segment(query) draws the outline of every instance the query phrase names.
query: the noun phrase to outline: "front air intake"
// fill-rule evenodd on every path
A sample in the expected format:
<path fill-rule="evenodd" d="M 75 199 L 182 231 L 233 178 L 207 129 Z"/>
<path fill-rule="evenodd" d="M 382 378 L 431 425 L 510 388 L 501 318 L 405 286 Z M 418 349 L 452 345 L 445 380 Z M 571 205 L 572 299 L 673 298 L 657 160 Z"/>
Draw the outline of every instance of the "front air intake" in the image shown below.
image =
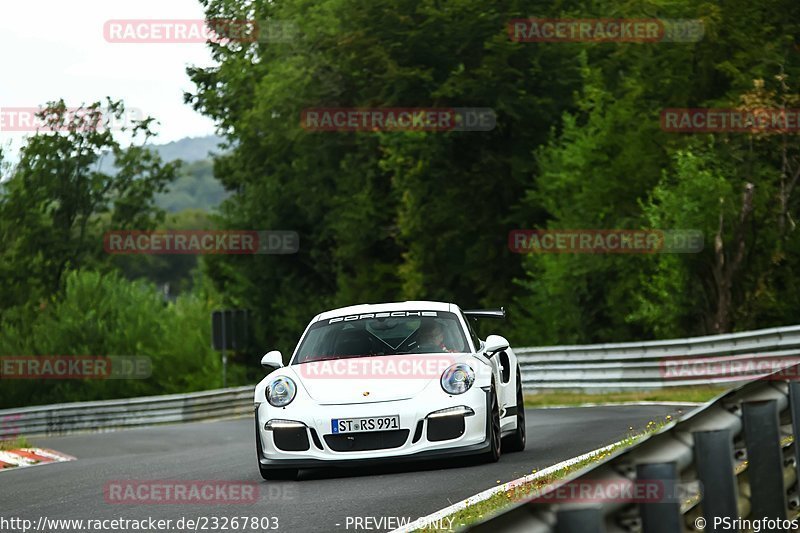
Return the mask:
<path fill-rule="evenodd" d="M 407 440 L 410 432 L 407 428 L 398 430 L 380 431 L 358 433 L 340 434 L 332 434 L 324 435 L 325 441 L 329 448 L 337 452 L 352 452 L 396 448 L 402 446 Z"/>

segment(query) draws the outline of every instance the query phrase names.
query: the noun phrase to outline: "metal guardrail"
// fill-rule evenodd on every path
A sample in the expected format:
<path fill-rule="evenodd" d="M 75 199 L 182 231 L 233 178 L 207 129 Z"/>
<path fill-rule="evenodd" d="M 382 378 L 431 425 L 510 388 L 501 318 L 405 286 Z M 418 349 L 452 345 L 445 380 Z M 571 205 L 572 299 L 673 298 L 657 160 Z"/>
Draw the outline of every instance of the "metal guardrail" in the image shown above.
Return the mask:
<path fill-rule="evenodd" d="M 219 419 L 252 414 L 254 386 L 240 387 L 191 393 L 93 402 L 81 402 L 0 410 L 0 439 L 12 438 L 19 435 L 30 436 L 60 435 L 85 431 L 104 431 L 169 423 Z"/>
<path fill-rule="evenodd" d="M 744 370 L 747 365 L 754 367 L 761 361 L 768 370 L 760 373 L 766 374 L 774 370 L 774 365 L 766 364 L 773 359 L 788 359 L 800 363 L 800 325 L 729 334 L 657 341 L 605 344 L 520 348 L 515 350 L 519 360 L 525 391 L 529 393 L 558 390 L 589 392 L 600 392 L 661 389 L 666 387 L 717 384 L 734 385 L 739 382 L 749 381 L 759 376 L 744 372 L 737 374 L 736 369 Z"/>
<path fill-rule="evenodd" d="M 775 360 L 800 361 L 800 325 L 731 334 L 650 342 L 525 348 L 515 350 L 519 359 L 525 391 L 529 393 L 547 390 L 563 390 L 600 392 L 615 390 L 654 389 L 670 386 L 717 383 L 733 385 L 737 382 L 754 379 L 752 375 L 740 376 L 681 376 L 681 365 L 707 362 L 710 368 L 723 363 L 730 369 L 736 365 L 761 361 L 771 363 L 765 366 L 773 369 Z M 249 414 L 252 409 L 253 386 L 192 393 L 94 402 L 85 402 L 0 410 L 0 440 L 20 435 L 58 435 L 82 431 L 99 431 L 159 424 L 224 418 Z"/>
<path fill-rule="evenodd" d="M 533 500 L 516 504 L 509 509 L 466 529 L 478 533 L 510 532 L 558 533 L 615 532 L 674 533 L 689 531 L 740 531 L 735 521 L 738 517 L 751 520 L 784 520 L 796 518 L 799 504 L 797 481 L 800 477 L 800 390 L 798 365 L 765 378 L 742 385 L 630 447 L 617 453 L 603 462 L 563 480 L 572 489 L 563 491 L 570 497 Z M 655 480 L 667 487 L 679 487 L 675 497 L 639 500 L 635 503 L 605 498 L 578 503 L 572 496 L 576 487 L 618 486 L 630 483 L 651 483 Z M 761 530 L 786 530 L 782 527 L 765 527 L 762 522 Z"/>

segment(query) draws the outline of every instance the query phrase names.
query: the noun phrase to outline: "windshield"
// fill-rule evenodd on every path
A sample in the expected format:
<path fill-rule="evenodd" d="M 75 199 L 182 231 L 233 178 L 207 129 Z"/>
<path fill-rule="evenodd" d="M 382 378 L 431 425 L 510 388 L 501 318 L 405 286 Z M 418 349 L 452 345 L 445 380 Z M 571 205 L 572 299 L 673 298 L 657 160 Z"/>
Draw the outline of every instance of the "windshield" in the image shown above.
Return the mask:
<path fill-rule="evenodd" d="M 404 311 L 391 313 L 372 313 L 322 320 L 312 325 L 302 340 L 293 364 L 316 361 L 345 358 L 405 354 L 447 353 L 466 352 L 470 351 L 467 341 L 457 317 L 454 313 L 433 311 Z"/>

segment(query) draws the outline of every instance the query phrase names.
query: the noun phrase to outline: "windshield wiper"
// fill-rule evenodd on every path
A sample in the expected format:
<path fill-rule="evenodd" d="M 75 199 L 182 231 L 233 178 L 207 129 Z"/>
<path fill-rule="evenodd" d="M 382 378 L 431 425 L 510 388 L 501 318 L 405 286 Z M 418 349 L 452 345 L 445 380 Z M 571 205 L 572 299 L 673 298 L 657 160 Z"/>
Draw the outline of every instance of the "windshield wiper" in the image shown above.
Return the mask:
<path fill-rule="evenodd" d="M 346 354 L 348 355 L 328 356 L 317 358 L 307 358 L 297 363 L 298 364 L 310 363 L 317 362 L 335 360 L 343 359 L 360 358 L 364 358 L 371 357 L 382 354 L 356 354 L 358 355 Z"/>

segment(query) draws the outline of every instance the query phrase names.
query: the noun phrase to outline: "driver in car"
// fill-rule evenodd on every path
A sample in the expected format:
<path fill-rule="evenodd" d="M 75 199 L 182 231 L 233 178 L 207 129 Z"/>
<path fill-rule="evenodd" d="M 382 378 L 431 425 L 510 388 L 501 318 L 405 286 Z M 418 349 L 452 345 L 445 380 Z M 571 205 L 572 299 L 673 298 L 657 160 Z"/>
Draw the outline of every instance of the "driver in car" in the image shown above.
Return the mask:
<path fill-rule="evenodd" d="M 420 326 L 419 331 L 419 339 L 417 347 L 418 350 L 436 352 L 444 352 L 453 353 L 457 351 L 450 348 L 444 344 L 445 337 L 443 328 L 437 321 L 423 321 Z"/>

